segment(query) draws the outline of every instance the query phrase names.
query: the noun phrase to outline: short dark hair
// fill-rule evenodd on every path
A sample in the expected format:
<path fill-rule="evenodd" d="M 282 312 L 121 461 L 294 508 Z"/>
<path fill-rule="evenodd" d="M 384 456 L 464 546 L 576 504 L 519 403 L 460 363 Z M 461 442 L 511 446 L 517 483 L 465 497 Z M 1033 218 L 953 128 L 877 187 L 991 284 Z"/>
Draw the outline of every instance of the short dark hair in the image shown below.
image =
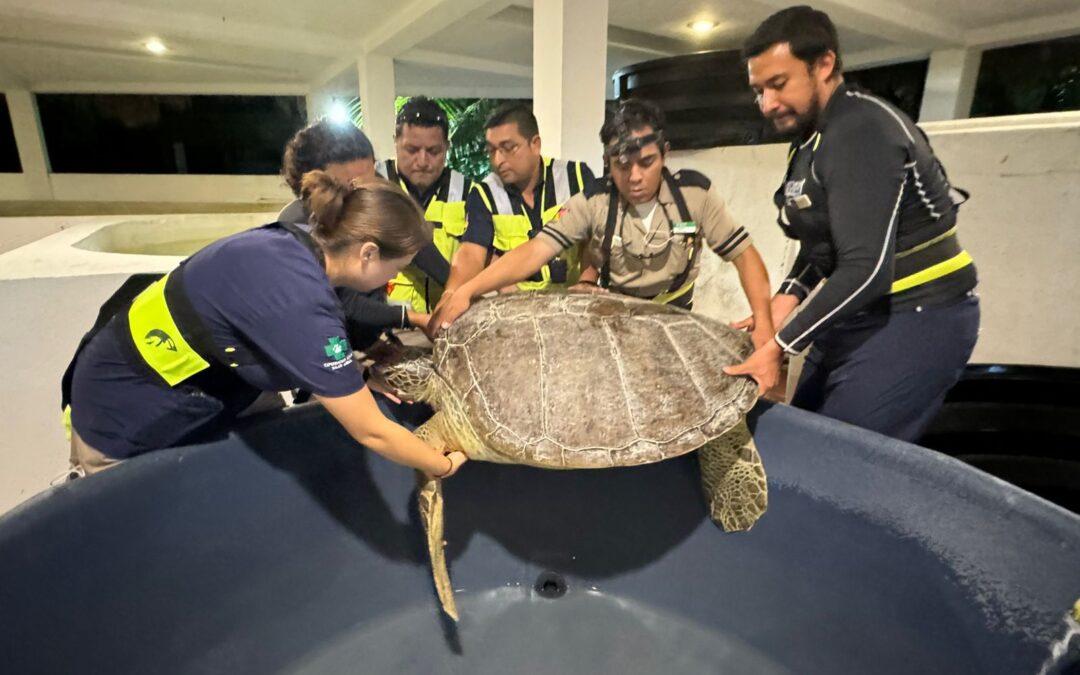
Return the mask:
<path fill-rule="evenodd" d="M 507 102 L 497 107 L 488 117 L 484 126 L 485 131 L 509 123 L 514 123 L 522 136 L 529 140 L 539 134 L 538 123 L 533 113 L 526 104 L 519 102 Z"/>
<path fill-rule="evenodd" d="M 395 137 L 400 136 L 405 124 L 427 128 L 438 127 L 443 131 L 444 139 L 449 141 L 449 125 L 446 113 L 441 106 L 434 101 L 424 96 L 411 97 L 403 106 L 396 116 Z"/>
<path fill-rule="evenodd" d="M 775 13 L 762 22 L 744 44 L 742 51 L 744 59 L 756 57 L 777 44 L 789 43 L 792 54 L 809 65 L 813 64 L 828 51 L 832 51 L 836 56 L 835 74 L 839 74 L 842 70 L 837 29 L 826 13 L 804 5 L 786 8 Z"/>
<path fill-rule="evenodd" d="M 366 134 L 350 122 L 334 122 L 327 118 L 322 118 L 299 131 L 286 143 L 282 164 L 281 174 L 295 196 L 300 196 L 303 176 L 309 171 L 325 169 L 330 164 L 351 162 L 360 159 L 374 158 L 373 148 Z"/>
<path fill-rule="evenodd" d="M 666 123 L 665 116 L 661 108 L 651 101 L 644 99 L 635 99 L 631 98 L 609 106 L 605 121 L 600 131 L 600 141 L 605 148 L 613 141 L 625 135 L 629 132 L 649 126 L 659 135 L 663 135 Z"/>

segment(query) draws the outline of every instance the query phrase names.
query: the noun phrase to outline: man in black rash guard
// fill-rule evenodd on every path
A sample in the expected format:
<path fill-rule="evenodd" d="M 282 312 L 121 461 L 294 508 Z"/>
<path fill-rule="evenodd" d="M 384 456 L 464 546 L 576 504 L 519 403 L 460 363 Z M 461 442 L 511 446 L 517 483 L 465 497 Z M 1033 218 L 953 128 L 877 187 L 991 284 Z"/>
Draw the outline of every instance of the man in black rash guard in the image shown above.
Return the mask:
<path fill-rule="evenodd" d="M 976 269 L 970 255 L 961 248 L 956 232 L 958 205 L 945 173 L 921 130 L 894 105 L 844 84 L 835 27 L 825 13 L 803 6 L 784 9 L 764 21 L 744 45 L 750 82 L 764 116 L 792 139 L 785 178 L 774 197 L 782 230 L 801 245 L 795 264 L 772 301 L 773 324 L 778 328 L 823 280 L 825 284 L 777 334 L 770 350 L 795 354 L 811 347 L 791 404 L 901 439 L 917 440 L 940 407 L 946 391 L 956 382 L 975 345 L 979 321 Z M 768 353 L 756 354 L 745 363 L 729 370 L 730 374 L 752 374 Z"/>

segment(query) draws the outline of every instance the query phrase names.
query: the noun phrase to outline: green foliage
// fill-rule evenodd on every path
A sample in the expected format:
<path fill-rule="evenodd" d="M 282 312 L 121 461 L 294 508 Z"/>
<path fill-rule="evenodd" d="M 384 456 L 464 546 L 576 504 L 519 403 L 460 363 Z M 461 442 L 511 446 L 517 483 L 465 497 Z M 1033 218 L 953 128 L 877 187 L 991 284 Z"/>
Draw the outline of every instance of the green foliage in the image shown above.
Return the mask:
<path fill-rule="evenodd" d="M 489 159 L 485 151 L 484 124 L 490 113 L 503 101 L 496 99 L 439 99 L 438 103 L 446 110 L 450 128 L 451 151 L 448 160 L 448 165 L 470 178 L 480 181 L 490 170 Z"/>
<path fill-rule="evenodd" d="M 487 116 L 504 100 L 494 99 L 433 98 L 446 112 L 449 125 L 449 136 L 451 146 L 447 163 L 450 167 L 473 179 L 481 179 L 491 170 L 485 150 L 483 127 Z M 362 127 L 363 118 L 361 104 L 359 98 L 354 98 L 346 104 L 350 118 L 358 127 Z M 410 97 L 396 97 L 395 110 L 399 111 Z"/>

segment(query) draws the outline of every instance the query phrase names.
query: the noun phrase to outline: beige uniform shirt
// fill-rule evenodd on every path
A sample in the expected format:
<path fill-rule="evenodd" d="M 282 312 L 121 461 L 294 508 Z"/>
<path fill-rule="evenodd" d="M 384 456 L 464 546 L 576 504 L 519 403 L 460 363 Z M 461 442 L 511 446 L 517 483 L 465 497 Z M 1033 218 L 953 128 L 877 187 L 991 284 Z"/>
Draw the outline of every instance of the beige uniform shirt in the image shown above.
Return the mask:
<path fill-rule="evenodd" d="M 735 221 L 724 201 L 700 173 L 685 171 L 674 174 L 696 227 L 694 234 L 676 233 L 687 228 L 674 226 L 682 220 L 666 181 L 662 182 L 658 197 L 659 203 L 652 217 L 652 225 L 647 235 L 636 211 L 620 196 L 610 261 L 610 289 L 625 294 L 649 299 L 670 290 L 671 283 L 687 266 L 690 260 L 690 236 L 704 237 L 703 243 L 727 261 L 734 259 L 753 243 L 749 233 Z M 560 251 L 585 241 L 586 259 L 599 269 L 603 262 L 601 254 L 610 200 L 609 192 L 592 190 L 577 194 L 567 202 L 557 218 L 538 233 Z M 696 280 L 700 267 L 700 255 L 690 271 L 689 280 Z"/>

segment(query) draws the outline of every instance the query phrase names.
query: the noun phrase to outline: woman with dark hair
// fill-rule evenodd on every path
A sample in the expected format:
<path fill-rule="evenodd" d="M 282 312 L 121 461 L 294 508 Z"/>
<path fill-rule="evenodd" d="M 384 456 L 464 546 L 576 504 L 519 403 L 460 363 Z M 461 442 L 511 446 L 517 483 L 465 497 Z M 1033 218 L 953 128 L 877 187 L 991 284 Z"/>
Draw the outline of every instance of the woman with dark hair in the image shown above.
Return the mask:
<path fill-rule="evenodd" d="M 310 391 L 355 440 L 394 461 L 436 475 L 451 476 L 467 458 L 461 452 L 442 454 L 381 413 L 354 360 L 335 286 L 365 291 L 383 286 L 432 240 L 431 228 L 411 198 L 380 178 L 358 185 L 344 185 L 327 172 L 314 171 L 304 175 L 300 188 L 314 223 L 310 229 L 280 222 L 233 235 L 202 249 L 163 278 L 146 288 L 84 341 L 73 363 L 66 399 L 71 401 L 72 462 L 89 474 L 136 455 L 202 440 L 228 426 L 260 393 L 298 388 Z"/>
<path fill-rule="evenodd" d="M 279 213 L 278 220 L 282 222 L 307 223 L 310 216 L 302 198 L 302 183 L 304 175 L 311 171 L 319 170 L 324 171 L 343 184 L 348 184 L 355 180 L 367 180 L 376 174 L 373 146 L 365 133 L 349 122 L 339 123 L 323 118 L 297 132 L 286 144 L 282 162 L 281 175 L 296 198 Z"/>
<path fill-rule="evenodd" d="M 281 174 L 296 198 L 278 214 L 278 221 L 305 225 L 309 223 L 311 215 L 301 195 L 302 179 L 306 173 L 316 170 L 324 171 L 343 184 L 356 180 L 366 180 L 377 175 L 373 147 L 364 132 L 349 122 L 336 122 L 323 118 L 297 132 L 286 145 L 283 157 Z M 337 289 L 345 314 L 347 334 L 352 345 L 361 351 L 372 344 L 388 329 L 425 328 L 428 315 L 403 304 L 388 305 L 384 286 L 364 293 L 348 288 Z M 422 270 L 439 268 L 446 265 L 434 246 L 426 246 L 417 253 L 413 264 Z"/>

